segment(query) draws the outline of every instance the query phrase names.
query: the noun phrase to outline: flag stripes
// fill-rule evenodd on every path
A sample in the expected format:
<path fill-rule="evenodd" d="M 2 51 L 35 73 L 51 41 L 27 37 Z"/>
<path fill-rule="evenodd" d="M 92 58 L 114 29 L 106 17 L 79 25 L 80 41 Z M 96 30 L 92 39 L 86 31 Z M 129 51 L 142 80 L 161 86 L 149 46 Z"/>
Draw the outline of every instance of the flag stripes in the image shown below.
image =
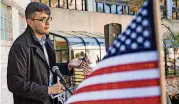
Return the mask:
<path fill-rule="evenodd" d="M 155 79 L 143 80 L 127 81 L 123 82 L 106 83 L 108 84 L 104 83 L 106 84 L 96 84 L 84 87 L 76 91 L 75 92 L 74 94 L 85 92 L 97 91 L 104 90 L 120 89 L 129 88 L 145 87 L 146 86 L 155 86 L 159 85 L 158 78 Z"/>
<path fill-rule="evenodd" d="M 104 83 L 117 82 L 130 81 L 135 80 L 148 79 L 152 79 L 159 78 L 159 74 L 158 69 L 151 69 L 149 70 L 144 70 L 146 71 L 141 70 L 126 72 L 125 72 L 110 73 L 108 74 L 100 75 L 92 77 L 90 77 L 85 80 L 78 86 L 77 91 L 80 88 L 91 85 L 101 83 L 102 83 L 106 84 Z M 106 79 L 104 80 L 99 80 L 101 79 Z"/>
<path fill-rule="evenodd" d="M 106 68 L 102 68 L 99 70 L 94 71 L 93 74 L 89 75 L 89 77 L 96 76 L 97 75 L 110 73 L 115 72 L 122 72 L 136 70 L 141 70 L 142 69 L 147 70 L 153 68 L 158 68 L 158 61 L 154 61 L 150 62 L 141 62 L 129 64 L 120 65 L 107 67 Z M 111 70 L 109 70 L 110 67 Z"/>
<path fill-rule="evenodd" d="M 70 104 L 159 104 L 160 102 L 159 98 L 160 99 L 158 96 L 153 96 L 155 97 L 146 97 L 145 99 L 141 98 L 137 98 L 125 99 L 115 99 L 109 100 L 111 99 L 106 100 L 102 100 L 98 101 L 100 100 L 96 100 L 86 101 L 88 102 L 84 101 L 81 101 L 73 103 Z"/>
<path fill-rule="evenodd" d="M 140 57 L 136 59 L 138 61 L 133 62 L 133 60 L 131 59 L 125 59 L 125 62 L 127 63 L 120 64 L 120 63 L 114 56 L 113 62 L 114 60 L 113 64 L 117 65 L 115 66 L 110 66 L 102 68 L 102 66 L 100 70 L 96 70 L 92 72 L 90 76 L 79 85 L 77 89 L 81 88 L 82 87 L 91 85 L 100 83 L 117 82 L 128 81 L 132 80 L 147 79 L 159 78 L 159 74 L 157 60 L 155 57 L 152 57 L 156 55 L 156 51 L 152 51 L 152 52 L 145 53 L 148 55 L 143 56 L 144 58 L 141 58 L 141 54 L 135 54 L 136 57 Z M 132 57 L 134 55 L 132 54 L 129 54 L 127 55 L 124 56 Z M 122 56 L 118 56 L 119 59 L 125 58 Z M 129 67 L 124 67 L 126 65 Z M 105 79 L 106 80 L 101 80 L 101 79 Z M 147 59 L 144 57 L 148 57 Z M 107 58 L 106 60 L 108 60 Z M 128 62 L 128 66 L 127 64 Z M 110 71 L 109 69 L 110 67 Z M 110 64 L 110 61 L 109 62 Z M 142 63 L 144 64 L 141 64 Z M 100 65 L 99 66 L 100 68 Z M 130 66 L 131 65 L 133 66 Z"/>
<path fill-rule="evenodd" d="M 81 64 L 83 69 L 83 74 L 84 72 L 85 77 L 89 75 L 88 74 L 90 68 L 87 62 L 85 61 L 87 60 L 83 60 Z"/>
<path fill-rule="evenodd" d="M 152 87 L 135 88 L 131 88 L 121 89 L 109 90 L 95 91 L 89 92 L 85 92 L 77 94 L 75 94 L 72 96 L 71 97 L 67 102 L 67 103 L 69 102 L 74 103 L 72 102 L 85 101 L 87 102 L 93 100 L 97 100 L 101 99 L 99 100 L 110 99 L 108 100 L 117 99 L 127 99 L 134 98 L 132 99 L 139 98 L 151 97 L 154 96 L 159 97 L 160 95 L 160 87 L 158 86 L 154 86 Z M 147 94 L 146 92 L 147 90 Z M 151 104 L 153 104 L 152 102 Z"/>
<path fill-rule="evenodd" d="M 104 68 L 106 67 L 119 65 L 123 64 L 132 63 L 144 62 L 148 61 L 147 62 L 151 61 L 158 60 L 158 55 L 157 51 L 145 51 L 147 52 L 142 52 L 127 54 L 120 55 L 113 57 L 109 57 L 109 58 L 102 60 L 104 61 L 99 62 L 97 66 L 92 70 L 96 71 L 94 70 L 101 70 L 99 69 Z"/>

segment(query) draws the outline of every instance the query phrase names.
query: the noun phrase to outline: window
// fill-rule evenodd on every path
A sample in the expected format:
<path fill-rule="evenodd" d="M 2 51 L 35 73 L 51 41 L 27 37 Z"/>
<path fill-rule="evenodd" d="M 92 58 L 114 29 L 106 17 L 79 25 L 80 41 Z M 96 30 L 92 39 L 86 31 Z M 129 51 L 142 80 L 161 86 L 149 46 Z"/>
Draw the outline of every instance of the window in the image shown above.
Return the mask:
<path fill-rule="evenodd" d="M 178 0 L 174 0 L 176 1 L 173 1 L 173 8 L 176 8 L 172 10 L 174 11 L 171 11 L 174 13 L 172 15 L 174 16 L 172 16 L 174 20 L 175 19 L 179 19 L 179 13 L 176 11 L 179 7 L 179 1 Z"/>
<path fill-rule="evenodd" d="M 104 4 L 104 12 L 106 13 L 110 13 L 110 6 L 111 8 L 110 4 Z"/>
<path fill-rule="evenodd" d="M 51 7 L 59 7 L 59 0 L 51 0 Z"/>
<path fill-rule="evenodd" d="M 77 9 L 76 6 L 76 0 L 68 0 L 69 4 L 69 9 Z"/>
<path fill-rule="evenodd" d="M 111 13 L 117 14 L 116 13 L 116 5 L 111 5 Z"/>
<path fill-rule="evenodd" d="M 60 8 L 69 9 L 81 10 L 86 11 L 87 10 L 86 5 L 86 3 L 87 5 L 86 0 L 32 0 L 32 2 L 40 2 L 45 4 L 49 6 L 50 7 Z"/>
<path fill-rule="evenodd" d="M 78 10 L 82 10 L 82 5 L 83 1 L 82 3 L 83 0 L 76 0 L 77 11 Z"/>
<path fill-rule="evenodd" d="M 68 53 L 69 55 L 68 50 L 56 50 L 56 62 L 59 63 L 64 62 L 62 63 L 67 62 L 68 62 L 68 55 L 69 57 Z"/>
<path fill-rule="evenodd" d="M 67 43 L 66 43 L 65 39 L 59 37 L 55 37 L 55 48 L 54 46 L 55 50 L 59 50 L 68 49 Z"/>
<path fill-rule="evenodd" d="M 122 10 L 123 10 L 121 5 L 120 5 L 118 6 L 117 7 L 117 14 L 122 14 Z"/>
<path fill-rule="evenodd" d="M 123 6 L 123 10 L 122 8 L 123 11 L 123 14 L 127 14 L 126 6 Z"/>
<path fill-rule="evenodd" d="M 8 40 L 8 31 L 9 33 L 8 29 L 9 29 L 8 25 L 9 27 L 8 22 L 7 10 L 8 10 L 7 6 L 1 3 L 0 2 L 1 11 L 0 15 L 1 19 L 1 23 L 0 27 L 1 31 L 0 40 Z"/>
<path fill-rule="evenodd" d="M 96 8 L 97 12 L 103 12 L 103 3 L 97 3 L 97 7 Z"/>
<path fill-rule="evenodd" d="M 54 49 L 55 47 L 56 55 L 56 61 L 59 62 L 67 62 L 68 60 L 69 55 L 67 54 L 69 54 L 68 51 L 68 46 L 66 41 L 65 40 L 65 39 L 58 37 L 55 36 L 54 39 L 55 39 L 54 43 L 55 41 L 54 47 L 55 45 Z"/>
<path fill-rule="evenodd" d="M 60 8 L 64 8 L 67 9 L 67 0 L 60 0 L 60 5 L 59 3 L 60 7 Z"/>

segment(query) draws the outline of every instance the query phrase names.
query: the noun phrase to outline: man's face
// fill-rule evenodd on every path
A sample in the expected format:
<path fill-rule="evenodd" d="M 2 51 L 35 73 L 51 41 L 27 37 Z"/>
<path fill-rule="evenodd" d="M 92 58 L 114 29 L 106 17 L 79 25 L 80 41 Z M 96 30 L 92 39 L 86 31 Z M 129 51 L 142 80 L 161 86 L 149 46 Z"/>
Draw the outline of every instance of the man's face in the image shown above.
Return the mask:
<path fill-rule="evenodd" d="M 35 12 L 33 16 L 34 17 L 29 20 L 31 20 L 30 24 L 31 28 L 35 31 L 34 32 L 40 35 L 45 35 L 49 33 L 49 22 L 50 22 L 52 18 L 48 15 L 43 12 Z"/>

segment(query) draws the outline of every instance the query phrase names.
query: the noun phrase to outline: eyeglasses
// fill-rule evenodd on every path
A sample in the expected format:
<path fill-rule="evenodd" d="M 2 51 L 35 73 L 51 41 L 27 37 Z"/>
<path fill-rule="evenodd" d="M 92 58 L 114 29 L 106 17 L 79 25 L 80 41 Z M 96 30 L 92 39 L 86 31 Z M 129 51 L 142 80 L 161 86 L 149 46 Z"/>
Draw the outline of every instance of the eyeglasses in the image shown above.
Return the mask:
<path fill-rule="evenodd" d="M 31 19 L 34 20 L 41 21 L 42 23 L 46 23 L 52 21 L 52 17 L 47 17 L 49 18 L 39 19 Z"/>

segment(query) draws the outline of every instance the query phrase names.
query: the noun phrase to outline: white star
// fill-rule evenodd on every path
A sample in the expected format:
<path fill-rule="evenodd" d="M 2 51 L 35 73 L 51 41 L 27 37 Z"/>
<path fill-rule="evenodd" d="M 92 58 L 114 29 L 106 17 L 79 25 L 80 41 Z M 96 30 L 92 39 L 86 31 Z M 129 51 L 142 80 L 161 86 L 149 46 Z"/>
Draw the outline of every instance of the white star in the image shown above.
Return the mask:
<path fill-rule="evenodd" d="M 145 16 L 149 13 L 148 12 L 145 8 L 142 12 L 142 15 Z"/>
<path fill-rule="evenodd" d="M 115 39 L 114 44 L 117 44 L 118 41 L 116 40 Z"/>
<path fill-rule="evenodd" d="M 129 28 L 126 32 L 127 36 L 128 35 L 132 32 L 131 31 Z"/>
<path fill-rule="evenodd" d="M 123 44 L 120 48 L 121 51 L 125 51 L 126 48 Z"/>
<path fill-rule="evenodd" d="M 112 55 L 113 54 L 117 51 L 116 50 L 114 47 L 111 51 Z"/>
<path fill-rule="evenodd" d="M 131 36 L 133 39 L 136 38 L 137 35 L 134 31 L 131 35 Z"/>
<path fill-rule="evenodd" d="M 118 41 L 115 45 L 117 46 L 115 47 L 118 47 L 122 44 L 119 42 Z"/>
<path fill-rule="evenodd" d="M 137 44 L 136 43 L 132 43 L 131 48 L 133 49 L 137 49 Z"/>
<path fill-rule="evenodd" d="M 151 44 L 149 41 L 145 41 L 144 44 L 144 45 L 146 48 L 150 48 Z"/>
<path fill-rule="evenodd" d="M 142 20 L 141 16 L 138 16 L 136 20 L 138 22 L 140 22 Z"/>
<path fill-rule="evenodd" d="M 143 39 L 140 35 L 140 37 L 138 37 L 137 41 L 140 43 L 144 42 L 143 41 Z"/>
<path fill-rule="evenodd" d="M 143 5 L 146 6 L 148 5 L 148 1 L 145 1 Z"/>
<path fill-rule="evenodd" d="M 149 25 L 149 21 L 145 19 L 142 23 L 143 26 L 148 26 Z"/>
<path fill-rule="evenodd" d="M 107 49 L 110 51 L 114 48 L 111 46 Z"/>
<path fill-rule="evenodd" d="M 150 31 L 146 30 L 143 32 L 143 36 L 148 37 L 149 37 L 149 32 Z"/>
<path fill-rule="evenodd" d="M 136 30 L 139 34 L 142 30 L 142 27 L 140 26 L 138 26 Z"/>
<path fill-rule="evenodd" d="M 135 29 L 136 28 L 136 24 L 134 23 L 132 23 L 131 26 L 131 28 Z"/>
<path fill-rule="evenodd" d="M 129 45 L 131 42 L 130 38 L 129 40 L 128 38 L 125 42 L 125 44 Z"/>
<path fill-rule="evenodd" d="M 121 39 L 123 41 L 127 38 L 124 36 L 122 36 Z"/>

